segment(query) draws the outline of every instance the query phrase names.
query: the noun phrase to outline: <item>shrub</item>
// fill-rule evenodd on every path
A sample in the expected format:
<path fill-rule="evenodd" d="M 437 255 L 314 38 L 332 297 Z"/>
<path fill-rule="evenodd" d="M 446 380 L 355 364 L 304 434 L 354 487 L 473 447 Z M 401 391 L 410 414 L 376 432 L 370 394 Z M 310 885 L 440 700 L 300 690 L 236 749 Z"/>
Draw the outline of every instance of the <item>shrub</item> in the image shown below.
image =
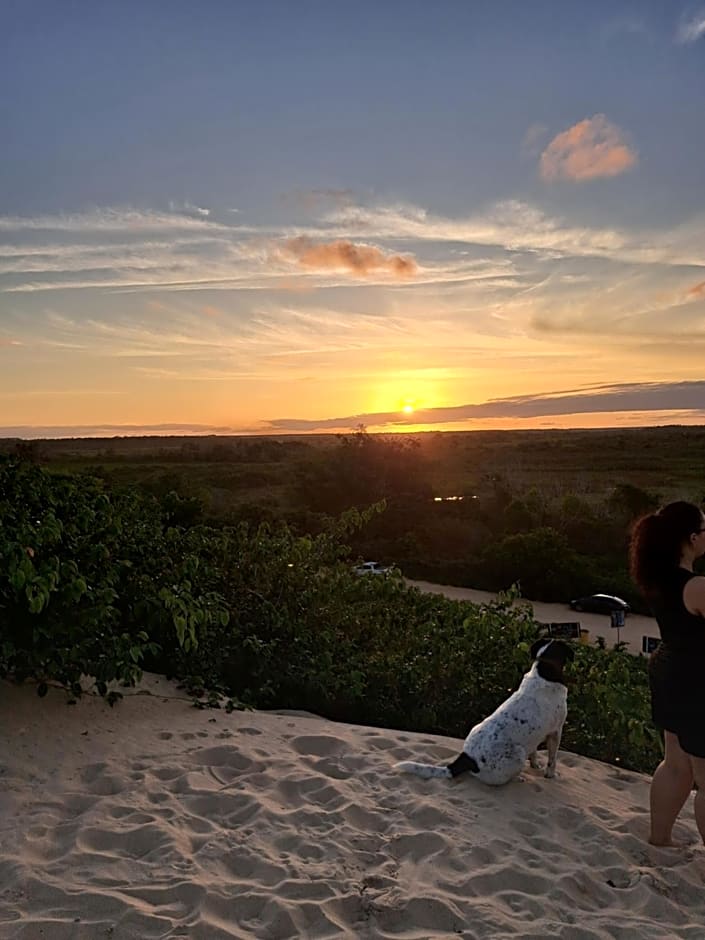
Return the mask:
<path fill-rule="evenodd" d="M 409 588 L 398 572 L 386 577 L 355 577 L 350 570 L 346 541 L 381 510 L 378 505 L 363 513 L 351 509 L 315 537 L 296 534 L 285 525 L 175 526 L 174 502 L 161 503 L 137 490 L 109 490 L 101 480 L 56 476 L 32 464 L 0 459 L 0 675 L 37 679 L 41 692 L 52 679 L 76 691 L 82 675 L 93 676 L 102 695 L 111 679 L 134 683 L 143 665 L 179 678 L 196 688 L 225 692 L 251 706 L 304 708 L 334 719 L 462 737 L 515 689 L 528 666 L 528 649 L 540 632 L 529 604 L 513 604 L 513 593 L 482 607 Z M 646 660 L 625 653 L 577 646 L 563 745 L 586 755 L 640 770 L 652 770 L 660 755 L 660 739 L 650 724 Z M 559 563 L 550 532 L 538 530 L 513 546 Z"/>
<path fill-rule="evenodd" d="M 129 683 L 139 679 L 143 657 L 156 654 L 156 638 L 162 641 L 165 622 L 173 634 L 166 641 L 186 646 L 197 644 L 197 629 L 211 617 L 224 621 L 226 614 L 217 597 L 193 591 L 189 577 L 198 567 L 198 556 L 180 546 L 176 531 L 164 525 L 157 502 L 134 491 L 108 493 L 99 479 L 53 475 L 34 464 L 8 459 L 0 461 L 0 674 L 22 679 L 30 676 L 39 680 L 42 691 L 52 679 L 78 692 L 81 675 L 93 676 L 102 695 L 113 678 Z"/>

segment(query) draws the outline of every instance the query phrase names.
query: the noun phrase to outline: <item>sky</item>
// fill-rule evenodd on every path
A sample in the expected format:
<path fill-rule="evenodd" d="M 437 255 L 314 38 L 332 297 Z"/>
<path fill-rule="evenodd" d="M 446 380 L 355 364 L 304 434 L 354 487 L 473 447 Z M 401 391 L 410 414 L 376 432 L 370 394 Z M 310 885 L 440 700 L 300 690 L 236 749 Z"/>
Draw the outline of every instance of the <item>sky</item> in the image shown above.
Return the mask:
<path fill-rule="evenodd" d="M 364 424 L 371 432 L 701 424 L 705 418 L 705 4 L 668 0 L 532 0 L 359 0 L 354 4 L 315 0 L 120 0 L 0 0 L 0 384 L 0 436 L 43 437 L 136 434 L 272 434 L 347 431 Z"/>

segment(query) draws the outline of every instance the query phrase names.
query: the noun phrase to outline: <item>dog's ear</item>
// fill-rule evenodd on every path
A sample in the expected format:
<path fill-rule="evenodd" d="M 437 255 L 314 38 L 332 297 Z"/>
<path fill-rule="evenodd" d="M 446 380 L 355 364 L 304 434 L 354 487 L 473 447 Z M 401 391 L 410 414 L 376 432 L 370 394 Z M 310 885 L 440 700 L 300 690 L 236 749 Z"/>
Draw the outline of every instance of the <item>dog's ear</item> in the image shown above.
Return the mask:
<path fill-rule="evenodd" d="M 538 653 L 541 648 L 545 646 L 550 642 L 550 638 L 546 637 L 537 640 L 531 645 L 530 652 L 532 660 L 536 659 Z"/>
<path fill-rule="evenodd" d="M 572 646 L 560 640 L 554 640 L 549 637 L 545 637 L 537 640 L 533 643 L 530 649 L 532 659 L 536 659 L 537 655 L 542 647 L 546 647 L 550 644 L 549 658 L 560 661 L 563 665 L 566 661 L 572 662 L 576 656 Z"/>
<path fill-rule="evenodd" d="M 568 643 L 559 640 L 554 642 L 554 646 L 552 648 L 552 653 L 555 658 L 559 658 L 563 664 L 567 661 L 572 662 L 575 658 L 575 652 L 572 646 Z"/>

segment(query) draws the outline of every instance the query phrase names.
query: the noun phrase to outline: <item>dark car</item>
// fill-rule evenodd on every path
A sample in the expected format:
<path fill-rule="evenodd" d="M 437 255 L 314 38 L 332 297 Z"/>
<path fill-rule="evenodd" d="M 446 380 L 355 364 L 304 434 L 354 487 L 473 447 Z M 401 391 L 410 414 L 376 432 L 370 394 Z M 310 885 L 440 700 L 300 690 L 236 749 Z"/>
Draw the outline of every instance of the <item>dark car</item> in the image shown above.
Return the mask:
<path fill-rule="evenodd" d="M 630 612 L 630 607 L 628 603 L 621 598 L 616 596 L 599 593 L 571 600 L 569 605 L 573 610 L 580 611 L 609 614 L 613 611 L 623 611 L 625 615 Z"/>

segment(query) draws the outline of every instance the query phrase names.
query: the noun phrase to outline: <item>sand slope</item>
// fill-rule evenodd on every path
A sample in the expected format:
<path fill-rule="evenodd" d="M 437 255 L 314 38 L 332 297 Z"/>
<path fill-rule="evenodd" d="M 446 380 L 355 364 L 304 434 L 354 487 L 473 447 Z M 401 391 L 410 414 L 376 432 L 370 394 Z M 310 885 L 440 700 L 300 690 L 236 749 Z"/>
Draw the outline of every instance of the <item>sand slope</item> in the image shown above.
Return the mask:
<path fill-rule="evenodd" d="M 470 779 L 423 781 L 391 770 L 396 759 L 445 759 L 455 756 L 460 743 L 451 739 L 333 723 L 308 715 L 195 710 L 167 681 L 149 677 L 150 694 L 133 694 L 113 709 L 92 696 L 70 707 L 58 690 L 39 700 L 33 688 L 0 683 L 0 938 L 67 940 L 290 938 L 624 938 L 705 938 L 705 851 L 699 845 L 689 806 L 676 834 L 691 844 L 683 851 L 650 848 L 645 842 L 649 779 L 563 752 L 557 780 L 549 781 L 527 768 L 525 780 L 492 790 Z"/>

